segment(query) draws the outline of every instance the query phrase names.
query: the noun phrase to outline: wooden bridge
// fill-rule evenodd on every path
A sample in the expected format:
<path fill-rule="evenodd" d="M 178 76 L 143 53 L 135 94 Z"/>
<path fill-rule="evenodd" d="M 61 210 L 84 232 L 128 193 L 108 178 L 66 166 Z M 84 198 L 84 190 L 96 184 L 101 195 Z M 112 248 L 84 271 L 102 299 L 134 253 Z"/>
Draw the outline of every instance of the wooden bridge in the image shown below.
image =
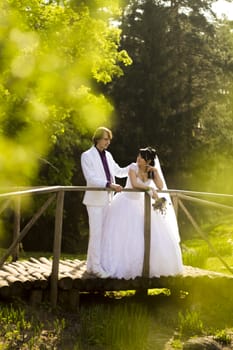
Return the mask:
<path fill-rule="evenodd" d="M 26 189 L 0 194 L 0 197 L 3 201 L 0 213 L 8 206 L 9 202 L 13 200 L 15 207 L 14 241 L 0 260 L 0 298 L 25 297 L 33 303 L 37 303 L 47 298 L 54 308 L 59 302 L 73 309 L 78 305 L 80 292 L 99 292 L 125 290 L 131 290 L 144 291 L 155 288 L 166 288 L 176 295 L 183 291 L 188 293 L 195 290 L 199 292 L 204 288 L 215 292 L 232 290 L 233 284 L 233 275 L 227 275 L 185 266 L 183 274 L 175 276 L 155 278 L 149 278 L 150 217 L 151 199 L 145 192 L 145 252 L 143 273 L 141 277 L 129 280 L 108 278 L 101 279 L 87 273 L 86 268 L 86 261 L 76 260 L 60 260 L 61 247 L 64 195 L 66 191 L 107 190 L 100 188 L 92 188 L 81 186 L 55 186 L 51 187 Z M 18 260 L 19 254 L 19 244 L 37 220 L 54 200 L 56 200 L 53 256 L 51 260 L 44 257 L 37 259 L 32 257 L 27 260 Z M 204 200 L 196 197 L 207 193 L 184 191 L 168 190 L 160 192 L 169 192 L 173 199 L 174 206 L 177 212 L 179 206 L 183 209 L 191 223 L 202 237 L 209 245 L 228 270 L 232 273 L 232 268 L 225 262 L 214 248 L 208 241 L 184 205 L 181 199 L 187 199 L 192 201 L 223 208 L 233 210 L 233 207 Z M 49 193 L 49 197 L 38 211 L 24 227 L 20 229 L 20 199 L 25 195 Z M 9 255 L 13 257 L 12 262 L 8 262 Z M 218 194 L 208 194 L 208 195 L 221 196 Z M 126 189 L 124 191 L 136 191 Z M 232 197 L 231 195 L 220 195 Z"/>
<path fill-rule="evenodd" d="M 72 260 L 60 260 L 57 288 L 57 301 L 59 305 L 64 307 L 69 310 L 78 310 L 80 293 L 103 293 L 107 291 L 133 290 L 145 293 L 147 290 L 157 288 L 167 288 L 174 297 L 181 297 L 181 293 L 192 294 L 199 293 L 207 293 L 210 298 L 210 294 L 217 295 L 221 298 L 225 297 L 229 303 L 229 292 L 233 287 L 233 276 L 195 268 L 186 265 L 182 274 L 175 276 L 155 278 L 140 277 L 128 280 L 111 278 L 103 279 L 97 277 L 86 272 L 86 261 L 76 259 Z M 51 296 L 51 282 L 52 260 L 43 257 L 36 259 L 33 257 L 27 260 L 23 260 L 10 263 L 5 263 L 0 270 L 0 298 L 4 300 L 11 300 L 11 298 L 22 298 L 32 304 L 38 304 L 43 301 L 49 301 Z"/>

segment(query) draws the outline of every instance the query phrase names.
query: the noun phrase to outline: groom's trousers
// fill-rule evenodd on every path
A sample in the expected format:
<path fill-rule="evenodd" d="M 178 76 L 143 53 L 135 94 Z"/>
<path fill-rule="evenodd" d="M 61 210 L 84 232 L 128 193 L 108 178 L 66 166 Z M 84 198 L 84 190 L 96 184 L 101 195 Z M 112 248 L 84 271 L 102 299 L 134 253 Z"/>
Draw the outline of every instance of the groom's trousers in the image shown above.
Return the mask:
<path fill-rule="evenodd" d="M 107 208 L 109 204 L 104 205 L 106 206 L 87 206 L 87 210 L 89 219 L 89 241 L 87 255 L 87 271 L 95 273 L 101 272 L 103 270 L 101 266 L 101 252 L 102 240 L 103 226 Z"/>

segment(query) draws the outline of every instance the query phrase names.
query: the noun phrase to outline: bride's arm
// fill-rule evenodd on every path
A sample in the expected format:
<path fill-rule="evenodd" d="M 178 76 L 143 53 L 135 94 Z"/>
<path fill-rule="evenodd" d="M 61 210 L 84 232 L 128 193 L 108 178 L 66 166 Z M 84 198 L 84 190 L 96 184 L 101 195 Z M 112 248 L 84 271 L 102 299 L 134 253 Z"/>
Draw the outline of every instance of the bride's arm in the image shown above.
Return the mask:
<path fill-rule="evenodd" d="M 162 178 L 160 176 L 158 171 L 156 167 L 148 166 L 148 172 L 153 172 L 154 176 L 153 180 L 158 190 L 162 190 L 164 186 Z"/>
<path fill-rule="evenodd" d="M 148 188 L 148 186 L 144 186 L 143 184 L 139 184 L 137 181 L 137 177 L 136 172 L 134 169 L 129 169 L 129 176 L 131 184 L 133 188 L 139 188 L 137 189 L 147 190 Z"/>
<path fill-rule="evenodd" d="M 148 188 L 149 187 L 140 183 L 138 183 L 137 178 L 136 171 L 134 169 L 130 169 L 129 172 L 130 181 L 132 185 L 132 187 L 136 189 L 140 189 L 147 190 Z"/>
<path fill-rule="evenodd" d="M 129 176 L 131 183 L 132 187 L 136 189 L 141 189 L 149 192 L 149 193 L 152 198 L 156 198 L 158 197 L 157 192 L 154 187 L 150 187 L 147 185 L 145 185 L 141 183 L 138 183 L 137 178 L 136 171 L 134 169 L 130 169 L 129 172 Z"/>

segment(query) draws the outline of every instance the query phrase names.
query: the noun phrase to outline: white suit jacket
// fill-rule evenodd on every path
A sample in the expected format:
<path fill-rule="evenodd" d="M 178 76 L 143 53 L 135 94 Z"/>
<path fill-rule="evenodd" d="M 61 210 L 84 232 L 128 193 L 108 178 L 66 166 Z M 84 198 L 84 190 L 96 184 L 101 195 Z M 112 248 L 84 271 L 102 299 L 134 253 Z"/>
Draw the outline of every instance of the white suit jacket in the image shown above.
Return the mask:
<path fill-rule="evenodd" d="M 101 187 L 105 188 L 107 181 L 106 176 L 102 162 L 98 151 L 94 145 L 91 148 L 81 154 L 81 164 L 83 173 L 86 180 L 86 185 L 90 187 Z M 85 205 L 96 206 L 103 206 L 107 204 L 109 200 L 109 191 L 86 191 L 84 197 L 83 202 Z M 123 178 L 128 175 L 129 166 L 121 168 L 114 160 L 110 152 L 105 150 L 110 173 L 112 178 L 112 182 L 115 183 L 115 177 Z"/>

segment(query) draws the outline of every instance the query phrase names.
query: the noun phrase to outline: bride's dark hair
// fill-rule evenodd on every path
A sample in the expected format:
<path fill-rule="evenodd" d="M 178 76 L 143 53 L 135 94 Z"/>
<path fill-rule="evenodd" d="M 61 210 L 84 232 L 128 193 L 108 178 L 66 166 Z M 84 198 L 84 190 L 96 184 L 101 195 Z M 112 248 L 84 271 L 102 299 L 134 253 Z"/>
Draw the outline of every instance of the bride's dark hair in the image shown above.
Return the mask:
<path fill-rule="evenodd" d="M 155 163 L 154 162 L 155 156 L 156 158 L 157 153 L 155 149 L 149 146 L 145 148 L 140 148 L 139 151 L 139 155 L 140 153 L 141 157 L 147 161 L 150 161 L 150 165 L 153 166 L 154 166 Z"/>

